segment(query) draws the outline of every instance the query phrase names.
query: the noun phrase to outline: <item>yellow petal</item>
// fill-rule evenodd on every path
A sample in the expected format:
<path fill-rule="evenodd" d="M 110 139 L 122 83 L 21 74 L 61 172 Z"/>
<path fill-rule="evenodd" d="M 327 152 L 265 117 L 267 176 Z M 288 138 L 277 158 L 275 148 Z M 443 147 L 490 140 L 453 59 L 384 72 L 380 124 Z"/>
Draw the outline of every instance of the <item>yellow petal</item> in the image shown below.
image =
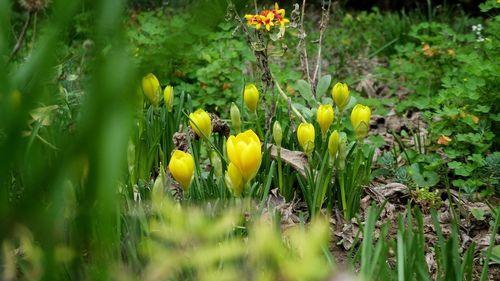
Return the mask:
<path fill-rule="evenodd" d="M 169 164 L 169 168 L 170 172 L 174 178 L 181 186 L 185 191 L 187 191 L 191 183 L 194 172 L 194 160 L 192 156 L 188 153 L 179 150 L 175 150 L 170 160 Z"/>
<path fill-rule="evenodd" d="M 244 186 L 243 179 L 239 169 L 232 163 L 229 163 L 225 178 L 226 179 L 226 183 L 231 189 L 234 194 L 238 196 L 242 193 Z"/>

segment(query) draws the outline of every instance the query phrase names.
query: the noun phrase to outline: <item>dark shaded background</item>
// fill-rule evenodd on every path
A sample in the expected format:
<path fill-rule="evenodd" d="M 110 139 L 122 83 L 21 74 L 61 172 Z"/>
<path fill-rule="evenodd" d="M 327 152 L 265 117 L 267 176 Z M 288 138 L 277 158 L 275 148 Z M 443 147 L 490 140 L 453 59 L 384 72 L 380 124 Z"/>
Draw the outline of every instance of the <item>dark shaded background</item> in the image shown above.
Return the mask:
<path fill-rule="evenodd" d="M 484 2 L 484 0 L 456 0 L 454 1 L 446 0 L 369 0 L 340 0 L 339 3 L 347 9 L 358 10 L 369 10 L 375 7 L 385 11 L 393 11 L 418 9 L 427 10 L 428 8 L 428 2 L 431 6 L 433 8 L 449 6 L 454 7 L 460 7 L 474 15 L 480 14 L 479 13 L 478 5 Z M 176 7 L 184 6 L 189 3 L 194 3 L 198 0 L 172 0 L 168 1 L 164 0 L 129 0 L 130 7 L 141 8 L 150 8 L 165 5 Z M 267 1 L 257 0 L 259 4 L 267 3 L 270 5 L 277 1 L 280 5 L 286 6 L 295 3 L 301 3 L 301 0 L 285 0 Z M 319 5 L 325 0 L 308 0 L 307 3 Z M 252 5 L 253 1 L 247 1 Z M 233 1 L 237 3 L 241 1 Z"/>

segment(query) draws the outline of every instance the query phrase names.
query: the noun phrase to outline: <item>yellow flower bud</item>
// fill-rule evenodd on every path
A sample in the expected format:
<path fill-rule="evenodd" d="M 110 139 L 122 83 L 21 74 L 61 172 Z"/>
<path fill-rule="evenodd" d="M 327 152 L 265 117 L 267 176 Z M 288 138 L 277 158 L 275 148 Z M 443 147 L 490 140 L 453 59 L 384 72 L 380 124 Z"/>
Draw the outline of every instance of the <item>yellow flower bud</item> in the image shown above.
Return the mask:
<path fill-rule="evenodd" d="M 173 106 L 174 90 L 172 86 L 169 85 L 165 87 L 164 92 L 164 101 L 166 108 L 167 106 L 168 111 L 171 111 Z"/>
<path fill-rule="evenodd" d="M 170 160 L 168 167 L 172 175 L 176 181 L 180 184 L 184 191 L 187 191 L 191 183 L 193 177 L 194 171 L 194 161 L 192 155 L 188 153 L 184 152 L 180 150 L 175 150 Z"/>
<path fill-rule="evenodd" d="M 332 96 L 335 103 L 339 109 L 341 113 L 345 108 L 349 102 L 350 98 L 348 87 L 346 83 L 342 83 L 338 82 L 334 86 L 332 90 Z"/>
<path fill-rule="evenodd" d="M 262 158 L 261 149 L 261 143 L 257 135 L 250 129 L 235 136 L 231 135 L 228 139 L 226 145 L 228 157 L 230 161 L 239 171 L 245 183 L 252 179 L 256 174 L 260 166 Z"/>
<path fill-rule="evenodd" d="M 371 111 L 369 107 L 360 104 L 356 104 L 351 113 L 351 120 L 352 126 L 355 132 L 356 136 L 357 139 L 360 140 L 366 137 L 368 133 Z"/>
<path fill-rule="evenodd" d="M 259 99 L 259 92 L 255 84 L 248 84 L 245 86 L 244 93 L 244 101 L 246 105 L 249 109 L 250 111 L 254 112 L 256 111 Z"/>
<path fill-rule="evenodd" d="M 333 108 L 330 104 L 326 104 L 324 105 L 320 105 L 317 111 L 317 121 L 320 126 L 323 135 L 326 135 L 327 131 L 334 119 L 334 112 Z"/>
<path fill-rule="evenodd" d="M 221 159 L 216 151 L 212 150 L 212 151 L 210 154 L 210 161 L 216 177 L 221 177 L 223 171 Z"/>
<path fill-rule="evenodd" d="M 273 137 L 276 144 L 276 145 L 281 146 L 282 138 L 282 129 L 280 124 L 279 121 L 275 121 L 273 127 Z"/>
<path fill-rule="evenodd" d="M 209 138 L 211 134 L 212 128 L 210 116 L 203 109 L 199 109 L 189 115 L 189 122 L 191 127 L 196 134 L 201 138 Z"/>
<path fill-rule="evenodd" d="M 231 120 L 232 125 L 236 133 L 239 133 L 241 129 L 241 118 L 239 108 L 235 105 L 237 104 L 232 103 L 230 110 L 230 114 Z"/>
<path fill-rule="evenodd" d="M 300 145 L 303 149 L 306 154 L 310 155 L 314 149 L 315 131 L 314 127 L 312 124 L 308 123 L 301 123 L 298 128 L 297 131 L 297 137 Z"/>
<path fill-rule="evenodd" d="M 330 135 L 328 143 L 328 148 L 331 160 L 335 158 L 338 151 L 340 139 L 340 136 L 337 130 L 336 130 Z"/>
<path fill-rule="evenodd" d="M 228 166 L 228 168 L 226 172 L 225 179 L 227 185 L 236 196 L 239 196 L 242 192 L 244 188 L 244 184 L 242 176 L 238 167 L 236 167 L 234 163 L 231 162 Z"/>
<path fill-rule="evenodd" d="M 158 80 L 154 74 L 150 73 L 149 72 L 142 80 L 142 87 L 144 95 L 145 95 L 154 106 L 158 106 L 159 101 L 159 97 L 161 90 L 160 84 Z"/>

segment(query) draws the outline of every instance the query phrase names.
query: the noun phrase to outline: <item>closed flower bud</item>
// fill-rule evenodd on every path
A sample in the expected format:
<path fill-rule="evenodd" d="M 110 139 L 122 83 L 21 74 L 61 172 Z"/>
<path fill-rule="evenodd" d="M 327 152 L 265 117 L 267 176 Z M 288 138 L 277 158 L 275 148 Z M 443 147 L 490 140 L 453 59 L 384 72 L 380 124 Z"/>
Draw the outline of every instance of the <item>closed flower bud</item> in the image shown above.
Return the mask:
<path fill-rule="evenodd" d="M 210 154 L 210 161 L 212 166 L 214 170 L 214 173 L 216 177 L 221 177 L 223 172 L 222 164 L 221 159 L 216 151 L 212 150 L 212 151 Z"/>
<path fill-rule="evenodd" d="M 279 121 L 275 121 L 273 125 L 273 138 L 277 146 L 281 146 L 282 140 L 282 129 L 280 124 Z"/>
<path fill-rule="evenodd" d="M 255 84 L 248 84 L 245 86 L 244 93 L 244 102 L 251 112 L 255 112 L 256 111 L 259 99 L 259 92 Z"/>
<path fill-rule="evenodd" d="M 340 136 L 340 140 L 338 150 L 338 166 L 339 170 L 344 170 L 345 168 L 345 162 L 347 155 L 347 140 L 344 136 Z"/>
<path fill-rule="evenodd" d="M 176 181 L 180 184 L 184 191 L 187 191 L 191 183 L 193 177 L 194 171 L 194 161 L 192 155 L 188 153 L 184 152 L 180 150 L 175 150 L 170 160 L 168 167 L 172 175 Z"/>
<path fill-rule="evenodd" d="M 359 140 L 363 139 L 367 136 L 368 132 L 371 113 L 371 111 L 369 107 L 359 104 L 357 104 L 353 109 L 351 113 L 351 123 L 356 135 L 356 138 Z"/>
<path fill-rule="evenodd" d="M 149 72 L 142 80 L 142 87 L 144 95 L 145 95 L 154 106 L 158 106 L 161 89 L 160 84 L 158 80 L 154 74 L 150 73 Z"/>
<path fill-rule="evenodd" d="M 166 108 L 167 106 L 168 111 L 171 111 L 173 106 L 174 92 L 174 90 L 172 86 L 169 85 L 165 87 L 164 92 L 164 101 Z"/>
<path fill-rule="evenodd" d="M 324 105 L 320 105 L 317 111 L 317 121 L 320 126 L 323 135 L 326 135 L 327 131 L 334 119 L 334 112 L 333 108 L 330 104 L 326 104 Z"/>
<path fill-rule="evenodd" d="M 345 108 L 349 102 L 350 98 L 348 87 L 346 83 L 342 83 L 338 82 L 334 86 L 332 90 L 332 96 L 334 101 L 340 112 L 342 112 Z"/>
<path fill-rule="evenodd" d="M 329 152 L 331 160 L 335 159 L 336 156 L 339 148 L 340 136 L 337 130 L 336 130 L 329 136 L 328 147 Z"/>
<path fill-rule="evenodd" d="M 257 135 L 252 130 L 248 130 L 238 134 L 236 136 L 232 135 L 228 138 L 226 145 L 228 157 L 230 161 L 239 171 L 245 183 L 251 180 L 256 174 L 260 167 L 262 158 L 261 149 L 261 143 Z"/>
<path fill-rule="evenodd" d="M 315 131 L 314 127 L 312 124 L 308 123 L 301 123 L 298 128 L 297 131 L 297 137 L 300 145 L 303 149 L 304 152 L 308 155 L 310 155 L 314 149 Z"/>
<path fill-rule="evenodd" d="M 225 179 L 227 185 L 236 196 L 242 195 L 241 194 L 244 188 L 244 185 L 243 178 L 238 167 L 233 163 L 231 162 L 228 166 L 228 168 L 226 172 Z"/>
<path fill-rule="evenodd" d="M 241 118 L 239 108 L 235 105 L 237 104 L 232 103 L 230 110 L 230 114 L 231 120 L 232 125 L 236 133 L 239 133 L 241 129 Z"/>
<path fill-rule="evenodd" d="M 199 109 L 189 115 L 189 122 L 191 127 L 196 134 L 202 139 L 210 137 L 212 129 L 211 119 L 207 112 L 206 113 L 203 109 Z"/>

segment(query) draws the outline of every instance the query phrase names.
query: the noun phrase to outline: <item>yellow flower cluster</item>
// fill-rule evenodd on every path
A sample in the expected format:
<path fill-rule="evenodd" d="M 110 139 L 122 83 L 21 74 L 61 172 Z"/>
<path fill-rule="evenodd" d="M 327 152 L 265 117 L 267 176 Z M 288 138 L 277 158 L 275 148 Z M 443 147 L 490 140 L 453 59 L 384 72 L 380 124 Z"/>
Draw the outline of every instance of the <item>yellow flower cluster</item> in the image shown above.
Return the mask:
<path fill-rule="evenodd" d="M 228 186 L 232 190 L 235 195 L 239 196 L 243 191 L 246 184 L 256 175 L 262 161 L 261 143 L 255 132 L 251 130 L 246 131 L 229 137 L 226 144 L 227 155 L 230 161 L 226 172 L 225 179 Z M 183 151 L 175 150 L 172 156 L 169 165 L 169 169 L 173 177 L 182 187 L 186 192 L 191 183 L 194 172 L 194 161 L 192 155 Z M 212 123 L 210 117 L 207 112 L 202 109 L 199 109 L 189 115 L 189 123 L 192 129 L 201 139 L 206 140 L 210 138 L 212 131 Z M 217 161 L 221 160 L 215 157 Z"/>
<path fill-rule="evenodd" d="M 161 87 L 160 82 L 154 74 L 150 73 L 143 77 L 142 82 L 142 89 L 144 94 L 148 99 L 153 106 L 158 106 L 160 101 Z M 163 91 L 164 103 L 168 110 L 171 111 L 173 106 L 174 88 L 168 84 Z"/>
<path fill-rule="evenodd" d="M 362 140 L 368 135 L 369 123 L 371 115 L 371 111 L 369 107 L 360 104 L 356 104 L 351 113 L 351 123 L 358 140 Z M 300 145 L 306 154 L 310 155 L 314 149 L 315 132 L 313 124 L 309 123 L 301 123 L 297 130 L 297 138 Z M 319 105 L 317 112 L 317 121 L 325 138 L 329 128 L 334 120 L 334 111 L 332 105 L 329 104 Z M 345 83 L 337 83 L 332 90 L 332 96 L 340 114 L 342 113 L 349 102 L 350 98 L 348 87 Z M 340 137 L 339 132 L 335 130 L 329 137 L 328 148 L 332 159 L 336 155 L 340 141 Z"/>
<path fill-rule="evenodd" d="M 279 8 L 279 6 L 276 2 L 273 10 L 263 10 L 258 14 L 249 14 L 245 15 L 245 19 L 246 19 L 249 26 L 254 26 L 258 31 L 263 25 L 267 31 L 270 31 L 273 26 L 279 26 L 284 27 L 289 21 L 285 16 L 285 10 Z"/>

